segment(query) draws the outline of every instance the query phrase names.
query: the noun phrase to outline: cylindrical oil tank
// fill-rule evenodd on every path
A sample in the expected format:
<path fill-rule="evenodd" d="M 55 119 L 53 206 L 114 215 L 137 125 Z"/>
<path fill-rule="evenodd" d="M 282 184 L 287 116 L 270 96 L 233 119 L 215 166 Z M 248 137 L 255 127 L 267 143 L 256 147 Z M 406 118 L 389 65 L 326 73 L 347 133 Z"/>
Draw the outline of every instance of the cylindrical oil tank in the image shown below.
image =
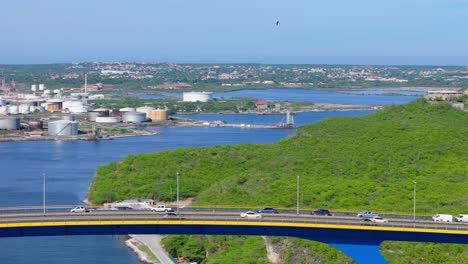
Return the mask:
<path fill-rule="evenodd" d="M 19 106 L 19 113 L 22 114 L 29 114 L 30 112 L 29 107 L 31 106 L 27 104 L 22 104 L 20 105 Z"/>
<path fill-rule="evenodd" d="M 4 115 L 8 114 L 8 107 L 6 106 L 0 106 L 0 115 Z"/>
<path fill-rule="evenodd" d="M 43 84 L 39 84 L 39 90 L 44 90 L 45 89 L 45 85 Z"/>
<path fill-rule="evenodd" d="M 122 118 L 113 116 L 110 116 L 106 117 L 96 117 L 96 120 L 94 120 L 98 123 L 117 123 L 121 121 L 121 119 Z"/>
<path fill-rule="evenodd" d="M 11 114 L 18 114 L 19 112 L 19 106 L 15 105 L 9 105 L 8 108 L 8 113 Z"/>
<path fill-rule="evenodd" d="M 54 90 L 53 91 L 54 94 L 59 94 L 60 92 L 60 90 L 58 89 L 56 89 Z"/>
<path fill-rule="evenodd" d="M 31 91 L 36 91 L 37 89 L 37 85 L 36 84 L 32 84 L 31 87 Z"/>
<path fill-rule="evenodd" d="M 140 123 L 146 121 L 146 115 L 147 114 L 134 111 L 129 111 L 131 112 L 124 112 L 122 118 L 123 122 L 136 123 Z"/>
<path fill-rule="evenodd" d="M 43 127 L 43 121 L 37 120 L 32 120 L 34 121 L 29 121 L 28 123 L 29 129 L 42 129 Z"/>
<path fill-rule="evenodd" d="M 52 103 L 48 103 L 47 106 L 47 111 L 53 112 L 57 112 L 61 111 L 62 107 L 62 103 L 54 102 Z"/>
<path fill-rule="evenodd" d="M 108 110 L 98 111 L 96 111 L 100 109 L 97 109 L 90 112 L 88 112 L 88 121 L 93 122 L 95 122 L 97 117 L 105 117 L 109 116 L 109 112 Z"/>
<path fill-rule="evenodd" d="M 19 130 L 20 128 L 20 119 L 15 117 L 0 117 L 0 130 Z"/>
<path fill-rule="evenodd" d="M 167 120 L 167 110 L 157 109 L 156 110 L 152 110 L 150 115 L 150 119 L 153 121 L 158 121 Z"/>
<path fill-rule="evenodd" d="M 75 121 L 75 116 L 73 115 L 64 115 L 62 118 L 62 120 L 71 121 Z"/>
<path fill-rule="evenodd" d="M 155 109 L 152 107 L 146 106 L 142 106 L 144 107 L 140 107 L 136 108 L 136 111 L 139 112 L 144 113 L 146 114 L 146 118 L 149 119 L 151 114 L 151 111 Z"/>
<path fill-rule="evenodd" d="M 184 92 L 183 95 L 183 101 L 186 102 L 196 102 L 198 101 L 203 102 L 207 102 L 207 101 L 212 99 L 213 92 Z"/>
<path fill-rule="evenodd" d="M 74 121 L 58 120 L 56 121 L 52 121 L 48 123 L 48 134 L 54 136 L 71 136 L 78 135 L 78 122 Z"/>
<path fill-rule="evenodd" d="M 135 110 L 135 108 L 127 107 L 123 108 L 122 108 L 118 111 L 123 112 L 134 112 Z"/>

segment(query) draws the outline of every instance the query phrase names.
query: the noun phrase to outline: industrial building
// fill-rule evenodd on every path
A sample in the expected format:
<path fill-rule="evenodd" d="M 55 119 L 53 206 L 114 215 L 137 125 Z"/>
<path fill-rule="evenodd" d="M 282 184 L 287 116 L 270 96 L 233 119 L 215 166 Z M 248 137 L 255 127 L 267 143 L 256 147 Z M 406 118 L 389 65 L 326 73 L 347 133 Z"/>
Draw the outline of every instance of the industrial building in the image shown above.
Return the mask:
<path fill-rule="evenodd" d="M 196 101 L 203 102 L 207 102 L 207 101 L 212 99 L 213 92 L 184 92 L 183 95 L 183 101 L 186 102 L 198 102 Z"/>

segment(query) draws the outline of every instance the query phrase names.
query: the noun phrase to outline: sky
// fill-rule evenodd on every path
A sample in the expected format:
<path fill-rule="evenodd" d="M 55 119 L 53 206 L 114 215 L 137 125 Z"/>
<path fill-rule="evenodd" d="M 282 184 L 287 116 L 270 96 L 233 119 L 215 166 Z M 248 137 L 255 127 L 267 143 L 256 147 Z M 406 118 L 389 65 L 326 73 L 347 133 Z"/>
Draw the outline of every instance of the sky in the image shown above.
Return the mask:
<path fill-rule="evenodd" d="M 49 63 L 88 61 L 146 61 L 192 63 L 234 63 L 323 64 L 406 65 L 468 65 L 468 0 L 240 0 L 11 0 L 0 0 L 0 64 Z"/>

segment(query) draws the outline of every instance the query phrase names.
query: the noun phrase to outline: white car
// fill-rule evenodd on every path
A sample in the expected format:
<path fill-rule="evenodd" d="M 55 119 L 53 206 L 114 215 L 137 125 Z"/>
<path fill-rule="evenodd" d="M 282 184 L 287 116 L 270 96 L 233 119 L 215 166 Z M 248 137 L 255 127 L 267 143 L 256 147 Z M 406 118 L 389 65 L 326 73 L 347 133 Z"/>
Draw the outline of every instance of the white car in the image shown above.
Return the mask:
<path fill-rule="evenodd" d="M 71 213 L 80 213 L 89 212 L 88 208 L 87 210 L 86 207 L 82 206 L 78 206 L 70 210 Z"/>
<path fill-rule="evenodd" d="M 372 218 L 366 219 L 364 219 L 375 223 L 388 223 L 388 220 L 383 218 L 379 216 L 377 216 Z"/>
<path fill-rule="evenodd" d="M 243 218 L 248 218 L 261 219 L 262 217 L 262 215 L 258 213 L 251 211 L 246 211 L 248 212 L 244 212 L 239 215 Z"/>

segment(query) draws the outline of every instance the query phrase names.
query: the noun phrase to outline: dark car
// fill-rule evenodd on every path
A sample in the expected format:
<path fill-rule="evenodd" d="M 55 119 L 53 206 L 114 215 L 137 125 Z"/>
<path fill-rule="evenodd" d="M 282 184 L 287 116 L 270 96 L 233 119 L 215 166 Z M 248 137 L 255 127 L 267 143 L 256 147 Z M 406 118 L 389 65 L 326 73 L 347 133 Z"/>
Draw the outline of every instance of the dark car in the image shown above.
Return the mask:
<path fill-rule="evenodd" d="M 312 210 L 311 215 L 326 216 L 330 216 L 332 215 L 329 210 L 325 209 L 318 209 L 313 211 Z"/>
<path fill-rule="evenodd" d="M 261 209 L 260 209 L 256 212 L 261 213 L 267 213 L 276 214 L 279 212 L 276 209 L 268 207 L 265 208 Z"/>
<path fill-rule="evenodd" d="M 168 218 L 178 218 L 182 219 L 181 215 L 176 212 L 172 210 L 170 211 L 168 211 L 164 213 L 163 217 Z"/>

